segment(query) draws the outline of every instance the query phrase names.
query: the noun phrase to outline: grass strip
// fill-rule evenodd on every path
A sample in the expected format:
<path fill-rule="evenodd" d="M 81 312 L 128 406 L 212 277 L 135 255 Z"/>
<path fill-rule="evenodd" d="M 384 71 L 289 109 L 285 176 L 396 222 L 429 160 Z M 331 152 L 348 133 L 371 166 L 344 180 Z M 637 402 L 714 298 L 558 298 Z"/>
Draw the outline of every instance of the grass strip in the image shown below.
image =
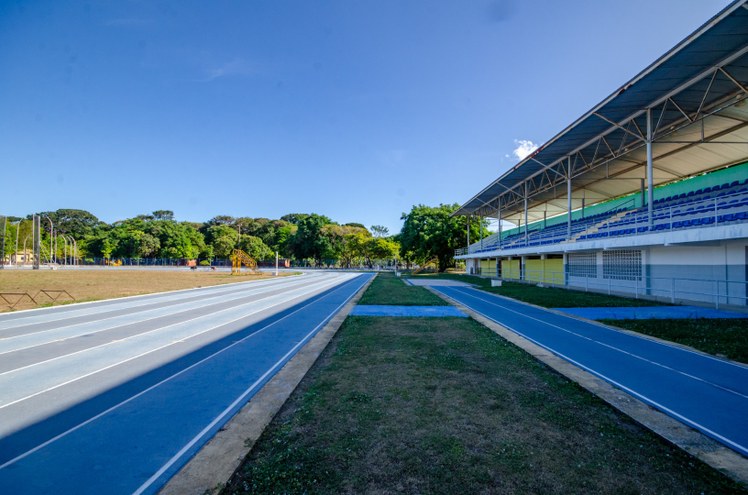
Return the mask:
<path fill-rule="evenodd" d="M 447 305 L 443 300 L 426 289 L 422 287 L 408 285 L 400 277 L 396 277 L 391 273 L 383 272 L 378 274 L 359 302 L 362 305 L 421 305 L 425 306 L 442 305 Z"/>
<path fill-rule="evenodd" d="M 694 493 L 748 493 L 746 489 L 642 427 L 569 380 L 546 367 L 472 319 L 349 317 L 307 376 L 280 411 L 223 491 L 224 495 L 248 493 L 428 493 L 441 494 L 464 493 L 632 493 L 671 494 Z"/>
<path fill-rule="evenodd" d="M 600 320 L 603 323 L 623 328 L 669 341 L 692 347 L 704 352 L 748 364 L 748 318 L 744 319 L 662 319 L 640 320 Z"/>
<path fill-rule="evenodd" d="M 540 287 L 530 284 L 507 281 L 503 281 L 502 287 L 491 287 L 490 279 L 476 276 L 459 274 L 425 274 L 412 277 L 431 277 L 462 281 L 468 283 L 473 284 L 486 291 L 509 297 L 525 302 L 548 308 L 593 307 L 629 307 L 652 306 L 665 306 L 670 304 L 653 301 L 569 289 L 550 287 Z"/>

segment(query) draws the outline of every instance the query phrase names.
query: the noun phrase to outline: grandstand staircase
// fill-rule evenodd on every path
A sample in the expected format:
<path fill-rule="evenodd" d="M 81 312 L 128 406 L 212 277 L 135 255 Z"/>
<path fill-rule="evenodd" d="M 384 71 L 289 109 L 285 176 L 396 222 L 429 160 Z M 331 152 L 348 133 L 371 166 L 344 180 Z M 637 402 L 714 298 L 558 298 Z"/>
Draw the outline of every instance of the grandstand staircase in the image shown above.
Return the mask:
<path fill-rule="evenodd" d="M 586 229 L 575 234 L 570 237 L 570 242 L 576 242 L 580 237 L 593 234 L 599 231 L 604 225 L 616 222 L 620 220 L 632 211 L 626 209 L 625 211 L 621 211 L 610 217 L 608 217 L 592 225 Z"/>

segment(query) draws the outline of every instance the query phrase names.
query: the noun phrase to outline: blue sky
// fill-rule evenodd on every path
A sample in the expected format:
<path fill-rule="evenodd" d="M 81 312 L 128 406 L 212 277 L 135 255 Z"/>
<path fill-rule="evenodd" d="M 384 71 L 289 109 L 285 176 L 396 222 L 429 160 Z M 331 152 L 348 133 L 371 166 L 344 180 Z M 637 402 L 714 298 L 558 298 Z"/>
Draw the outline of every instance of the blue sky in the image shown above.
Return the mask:
<path fill-rule="evenodd" d="M 543 144 L 727 5 L 727 0 L 524 1 L 496 0 L 454 1 L 417 0 L 261 1 L 0 1 L 0 214 L 19 215 L 61 208 L 84 208 L 108 223 L 159 209 L 173 209 L 178 220 L 205 221 L 219 214 L 276 218 L 291 212 L 318 212 L 339 221 L 386 225 L 393 234 L 401 229 L 400 215 L 416 204 L 463 203 L 519 160 L 512 152 L 525 140 Z"/>

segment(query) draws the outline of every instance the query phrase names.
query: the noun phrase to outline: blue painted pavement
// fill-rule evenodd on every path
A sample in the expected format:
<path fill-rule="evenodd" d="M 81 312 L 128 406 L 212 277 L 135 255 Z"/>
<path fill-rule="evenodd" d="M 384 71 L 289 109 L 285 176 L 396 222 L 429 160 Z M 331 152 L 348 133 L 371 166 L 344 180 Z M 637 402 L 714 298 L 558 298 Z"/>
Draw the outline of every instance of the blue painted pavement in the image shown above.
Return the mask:
<path fill-rule="evenodd" d="M 654 407 L 726 445 L 744 456 L 748 456 L 748 366 L 723 360 L 657 341 L 616 330 L 598 323 L 584 321 L 474 289 L 470 288 L 434 287 L 439 291 L 475 311 L 635 396 Z"/>
<path fill-rule="evenodd" d="M 384 305 L 358 305 L 349 313 L 354 316 L 404 317 L 468 317 L 465 313 L 452 306 L 406 306 Z"/>
<path fill-rule="evenodd" d="M 555 308 L 555 310 L 572 315 L 594 320 L 607 319 L 688 319 L 704 318 L 733 319 L 748 318 L 748 314 L 732 311 L 720 310 L 695 306 L 651 306 L 647 307 L 595 307 L 573 308 Z"/>
<path fill-rule="evenodd" d="M 367 273 L 337 286 L 154 371 L 61 413 L 55 417 L 0 440 L 0 494 L 50 493 L 61 494 L 105 494 L 156 493 L 292 356 L 319 331 L 324 325 L 372 276 Z"/>

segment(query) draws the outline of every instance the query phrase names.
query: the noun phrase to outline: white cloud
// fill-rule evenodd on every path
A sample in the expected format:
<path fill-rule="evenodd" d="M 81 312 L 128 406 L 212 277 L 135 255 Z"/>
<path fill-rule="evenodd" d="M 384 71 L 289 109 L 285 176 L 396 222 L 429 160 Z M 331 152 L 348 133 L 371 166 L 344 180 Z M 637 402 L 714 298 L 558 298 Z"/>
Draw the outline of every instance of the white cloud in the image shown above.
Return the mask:
<path fill-rule="evenodd" d="M 256 69 L 249 63 L 236 57 L 234 60 L 213 68 L 206 70 L 206 80 L 211 81 L 219 78 L 231 76 L 247 76 L 256 74 Z"/>
<path fill-rule="evenodd" d="M 513 151 L 513 155 L 514 154 L 520 162 L 540 147 L 530 140 L 519 140 L 515 139 L 514 141 L 517 146 Z"/>

